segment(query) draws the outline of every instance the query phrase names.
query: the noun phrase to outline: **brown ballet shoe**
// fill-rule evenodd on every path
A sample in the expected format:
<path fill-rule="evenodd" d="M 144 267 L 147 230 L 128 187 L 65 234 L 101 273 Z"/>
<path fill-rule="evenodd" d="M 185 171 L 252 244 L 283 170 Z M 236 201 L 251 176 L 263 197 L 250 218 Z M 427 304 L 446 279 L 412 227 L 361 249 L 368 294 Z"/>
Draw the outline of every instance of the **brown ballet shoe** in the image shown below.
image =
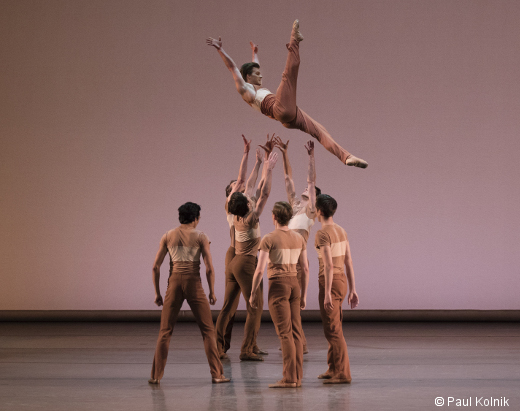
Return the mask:
<path fill-rule="evenodd" d="M 332 374 L 331 374 L 327 372 L 324 373 L 317 376 L 318 379 L 330 379 L 332 378 Z"/>
<path fill-rule="evenodd" d="M 212 378 L 212 382 L 213 384 L 226 383 L 231 381 L 231 378 L 227 378 L 223 375 L 222 375 L 218 378 Z"/>
<path fill-rule="evenodd" d="M 220 359 L 229 359 L 229 357 L 228 357 L 227 353 L 221 353 L 219 356 Z"/>
<path fill-rule="evenodd" d="M 299 42 L 303 41 L 304 37 L 303 36 L 299 30 L 299 21 L 300 20 L 296 19 L 293 24 L 292 29 L 291 35 L 291 39 L 293 39 L 298 42 Z"/>
<path fill-rule="evenodd" d="M 254 354 L 261 355 L 268 355 L 268 352 L 265 350 L 263 350 L 257 347 L 255 347 L 253 351 Z"/>
<path fill-rule="evenodd" d="M 345 163 L 348 166 L 352 166 L 362 168 L 367 168 L 368 164 L 366 161 L 356 157 L 352 155 L 350 155 L 347 159 Z"/>
<path fill-rule="evenodd" d="M 264 361 L 264 359 L 260 356 L 254 353 L 249 353 L 251 354 L 240 354 L 240 358 L 239 356 L 240 361 Z"/>
<path fill-rule="evenodd" d="M 279 381 L 273 384 L 269 384 L 268 387 L 271 388 L 295 388 L 297 387 L 297 383 L 291 383 L 285 382 L 282 380 Z"/>
<path fill-rule="evenodd" d="M 156 379 L 150 378 L 148 381 L 149 384 L 160 384 L 160 380 L 158 379 Z"/>
<path fill-rule="evenodd" d="M 331 378 L 329 379 L 325 379 L 327 380 L 323 381 L 323 384 L 349 384 L 351 383 L 351 379 L 341 378 Z"/>

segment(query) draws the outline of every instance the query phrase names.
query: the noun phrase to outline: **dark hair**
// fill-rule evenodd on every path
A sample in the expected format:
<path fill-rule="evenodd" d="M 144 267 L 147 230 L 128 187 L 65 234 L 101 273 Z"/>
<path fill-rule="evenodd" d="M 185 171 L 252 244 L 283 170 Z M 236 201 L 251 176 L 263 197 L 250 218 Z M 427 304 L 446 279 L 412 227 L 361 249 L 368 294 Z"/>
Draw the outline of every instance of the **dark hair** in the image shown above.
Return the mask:
<path fill-rule="evenodd" d="M 316 200 L 316 208 L 321 211 L 323 217 L 328 218 L 333 216 L 337 208 L 337 203 L 335 199 L 328 195 L 324 194 L 320 194 Z"/>
<path fill-rule="evenodd" d="M 232 184 L 238 180 L 231 180 L 229 184 L 226 187 L 226 198 L 229 197 L 230 194 L 232 190 Z"/>
<path fill-rule="evenodd" d="M 293 215 L 292 208 L 289 203 L 282 201 L 276 202 L 273 208 L 272 212 L 276 221 L 283 226 L 289 225 L 288 224 Z"/>
<path fill-rule="evenodd" d="M 243 64 L 240 69 L 240 72 L 244 80 L 247 82 L 247 75 L 251 75 L 253 71 L 253 68 L 260 68 L 259 64 L 254 62 L 249 62 L 244 64 Z"/>
<path fill-rule="evenodd" d="M 317 198 L 319 195 L 321 195 L 321 189 L 316 186 L 315 187 L 315 194 Z"/>
<path fill-rule="evenodd" d="M 200 213 L 201 207 L 197 204 L 192 202 L 188 202 L 178 207 L 179 217 L 179 222 L 182 224 L 189 224 L 196 220 L 196 219 L 200 217 Z"/>
<path fill-rule="evenodd" d="M 239 192 L 236 192 L 232 194 L 228 203 L 228 212 L 239 217 L 244 217 L 249 211 L 248 201 L 247 197 L 243 194 Z"/>

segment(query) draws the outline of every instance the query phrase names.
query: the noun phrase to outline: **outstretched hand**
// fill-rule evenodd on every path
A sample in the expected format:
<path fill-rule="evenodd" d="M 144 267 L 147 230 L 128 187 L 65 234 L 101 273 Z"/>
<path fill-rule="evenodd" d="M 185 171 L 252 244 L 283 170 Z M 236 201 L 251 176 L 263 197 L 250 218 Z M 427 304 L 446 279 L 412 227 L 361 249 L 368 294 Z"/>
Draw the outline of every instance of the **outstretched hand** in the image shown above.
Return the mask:
<path fill-rule="evenodd" d="M 253 52 L 254 53 L 258 53 L 258 45 L 254 44 L 251 40 L 250 42 L 250 45 Z"/>
<path fill-rule="evenodd" d="M 207 45 L 215 47 L 218 50 L 220 50 L 222 46 L 222 41 L 220 36 L 218 40 L 217 40 L 211 37 L 208 37 L 206 40 Z"/>
<path fill-rule="evenodd" d="M 312 156 L 314 153 L 314 142 L 310 140 L 309 140 L 304 147 L 305 147 L 307 151 L 309 156 Z"/>
<path fill-rule="evenodd" d="M 244 153 L 248 153 L 250 150 L 250 148 L 252 140 L 250 140 L 248 141 L 242 133 L 242 137 L 244 142 Z"/>
<path fill-rule="evenodd" d="M 272 152 L 275 146 L 275 134 L 274 132 L 272 137 L 270 137 L 268 133 L 267 136 L 267 140 L 264 146 L 262 145 L 260 145 L 258 146 L 265 150 L 267 157 Z"/>
<path fill-rule="evenodd" d="M 273 152 L 269 155 L 268 162 L 268 169 L 272 170 L 275 166 L 278 158 L 278 154 L 274 152 Z"/>
<path fill-rule="evenodd" d="M 275 146 L 279 148 L 281 152 L 285 154 L 286 153 L 288 148 L 289 140 L 284 144 L 280 137 L 278 136 L 277 135 L 274 139 L 275 143 Z"/>

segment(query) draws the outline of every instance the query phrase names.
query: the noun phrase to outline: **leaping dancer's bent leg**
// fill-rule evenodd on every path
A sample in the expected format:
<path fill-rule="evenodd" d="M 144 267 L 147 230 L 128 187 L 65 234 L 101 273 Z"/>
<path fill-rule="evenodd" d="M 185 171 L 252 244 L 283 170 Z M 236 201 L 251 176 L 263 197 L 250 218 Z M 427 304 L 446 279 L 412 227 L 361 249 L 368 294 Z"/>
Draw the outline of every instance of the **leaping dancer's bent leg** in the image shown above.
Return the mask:
<path fill-rule="evenodd" d="M 322 125 L 313 119 L 296 105 L 296 96 L 298 72 L 300 63 L 299 48 L 299 43 L 304 39 L 299 30 L 299 22 L 297 19 L 293 24 L 290 41 L 287 45 L 288 53 L 287 59 L 281 82 L 275 94 L 270 94 L 265 97 L 262 103 L 262 112 L 267 115 L 281 122 L 284 127 L 291 129 L 298 129 L 310 135 L 318 140 L 326 149 L 337 157 L 346 165 L 364 168 L 368 166 L 367 162 L 354 156 L 339 145 Z"/>

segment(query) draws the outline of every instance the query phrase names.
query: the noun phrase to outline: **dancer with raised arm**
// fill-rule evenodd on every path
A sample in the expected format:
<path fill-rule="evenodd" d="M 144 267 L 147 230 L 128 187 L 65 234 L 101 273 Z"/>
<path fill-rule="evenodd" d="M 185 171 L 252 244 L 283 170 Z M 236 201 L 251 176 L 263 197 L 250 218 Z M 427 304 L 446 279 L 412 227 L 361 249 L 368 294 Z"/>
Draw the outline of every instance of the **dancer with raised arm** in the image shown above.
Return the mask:
<path fill-rule="evenodd" d="M 330 195 L 318 195 L 316 202 L 316 213 L 318 220 L 321 224 L 321 229 L 316 233 L 315 244 L 319 260 L 319 298 L 320 310 L 325 336 L 329 344 L 327 358 L 328 370 L 317 378 L 325 380 L 324 384 L 342 384 L 351 382 L 351 377 L 347 347 L 342 330 L 342 305 L 344 298 L 348 295 L 347 300 L 353 310 L 360 302 L 355 288 L 355 280 L 348 238 L 345 230 L 333 221 L 333 216 L 337 208 L 337 203 Z M 346 269 L 346 277 L 343 268 L 344 265 Z"/>
<path fill-rule="evenodd" d="M 200 205 L 189 202 L 178 208 L 181 226 L 169 231 L 161 237 L 159 250 L 156 256 L 153 268 L 153 279 L 155 290 L 155 304 L 162 307 L 160 330 L 151 372 L 151 377 L 148 382 L 152 384 L 158 384 L 163 376 L 168 354 L 170 340 L 177 317 L 184 301 L 187 301 L 194 315 L 203 337 L 205 350 L 209 365 L 213 383 L 222 383 L 231 381 L 223 375 L 223 369 L 215 342 L 215 335 L 210 306 L 215 304 L 214 283 L 215 276 L 210 249 L 210 242 L 207 236 L 196 228 L 200 220 Z M 161 294 L 159 283 L 161 265 L 168 252 L 170 256 L 170 275 L 164 301 Z M 209 303 L 201 284 L 200 271 L 200 258 L 202 254 L 206 268 L 206 275 L 209 287 Z"/>
<path fill-rule="evenodd" d="M 293 24 L 290 41 L 287 45 L 288 55 L 281 82 L 275 94 L 262 87 L 262 77 L 258 57 L 258 46 L 250 42 L 253 54 L 253 62 L 243 64 L 240 71 L 229 55 L 223 50 L 221 37 L 217 40 L 210 37 L 206 40 L 208 45 L 215 47 L 234 78 L 236 88 L 246 103 L 266 116 L 281 122 L 283 126 L 292 129 L 299 129 L 315 138 L 330 152 L 340 159 L 343 164 L 363 168 L 367 167 L 367 162 L 351 154 L 334 141 L 332 137 L 324 127 L 308 115 L 296 105 L 297 80 L 300 61 L 299 50 L 299 43 L 304 39 L 299 30 L 299 23 L 297 19 Z"/>
<path fill-rule="evenodd" d="M 228 212 L 234 215 L 233 223 L 235 230 L 235 256 L 228 265 L 229 280 L 226 289 L 226 298 L 230 301 L 234 301 L 240 293 L 245 297 L 247 309 L 247 315 L 244 330 L 244 336 L 239 359 L 243 361 L 263 361 L 263 357 L 255 353 L 256 339 L 261 323 L 261 318 L 263 307 L 263 294 L 259 293 L 256 300 L 256 309 L 252 308 L 249 301 L 251 292 L 252 280 L 257 262 L 258 245 L 260 241 L 260 235 L 259 218 L 267 201 L 271 188 L 272 172 L 277 160 L 277 153 L 270 153 L 264 164 L 264 170 L 262 180 L 259 185 L 261 188 L 257 202 L 239 191 L 231 194 L 228 204 Z M 229 304 L 221 310 L 217 324 L 218 333 L 223 334 L 231 317 L 231 312 Z M 222 347 L 218 349 L 222 352 Z"/>
<path fill-rule="evenodd" d="M 294 183 L 292 176 L 292 169 L 289 161 L 288 152 L 289 140 L 285 145 L 278 136 L 274 142 L 283 154 L 283 160 L 285 181 L 285 185 L 289 203 L 291 205 L 293 214 L 288 226 L 291 229 L 299 233 L 304 238 L 305 244 L 307 244 L 311 228 L 315 222 L 316 214 L 315 203 L 317 195 L 321 194 L 321 190 L 316 185 L 316 177 L 314 151 L 314 142 L 309 140 L 305 146 L 309 156 L 309 162 L 307 178 L 307 186 L 299 198 L 296 195 Z M 301 279 L 303 274 L 303 270 L 299 262 L 296 267 L 298 280 L 301 288 Z M 307 342 L 302 328 L 301 334 L 303 345 L 304 354 L 308 353 Z"/>
<path fill-rule="evenodd" d="M 309 273 L 307 260 L 306 245 L 302 236 L 289 228 L 288 224 L 292 215 L 292 208 L 288 202 L 276 202 L 271 215 L 276 230 L 265 236 L 260 243 L 260 251 L 258 264 L 253 279 L 253 286 L 249 303 L 255 308 L 257 293 L 267 262 L 269 261 L 268 269 L 269 289 L 268 298 L 270 314 L 281 342 L 283 362 L 283 376 L 281 380 L 268 386 L 272 388 L 295 388 L 300 386 L 303 374 L 303 346 L 301 338 L 301 319 L 300 310 L 305 308 Z M 297 279 L 296 266 L 298 262 L 303 269 L 303 273 L 300 286 Z"/>
<path fill-rule="evenodd" d="M 230 263 L 235 256 L 235 229 L 233 223 L 234 216 L 228 212 L 228 203 L 231 195 L 235 192 L 242 192 L 253 201 L 256 201 L 253 192 L 262 162 L 261 148 L 257 148 L 255 165 L 244 187 L 247 166 L 248 154 L 250 150 L 251 140 L 249 141 L 242 135 L 244 143 L 244 153 L 241 161 L 238 178 L 230 182 L 226 189 L 226 200 L 225 207 L 227 219 L 230 229 L 231 244 L 226 254 L 225 261 L 225 292 L 223 306 L 217 319 L 216 328 L 217 347 L 219 351 L 219 355 L 221 359 L 227 359 L 228 357 L 226 353 L 231 344 L 231 338 L 235 315 L 239 302 L 240 296 L 240 292 L 235 292 L 238 286 L 234 277 L 230 275 L 228 268 Z M 255 340 L 254 353 L 266 355 L 268 352 L 259 349 Z M 228 319 L 227 326 L 222 329 L 222 322 L 225 316 Z"/>

